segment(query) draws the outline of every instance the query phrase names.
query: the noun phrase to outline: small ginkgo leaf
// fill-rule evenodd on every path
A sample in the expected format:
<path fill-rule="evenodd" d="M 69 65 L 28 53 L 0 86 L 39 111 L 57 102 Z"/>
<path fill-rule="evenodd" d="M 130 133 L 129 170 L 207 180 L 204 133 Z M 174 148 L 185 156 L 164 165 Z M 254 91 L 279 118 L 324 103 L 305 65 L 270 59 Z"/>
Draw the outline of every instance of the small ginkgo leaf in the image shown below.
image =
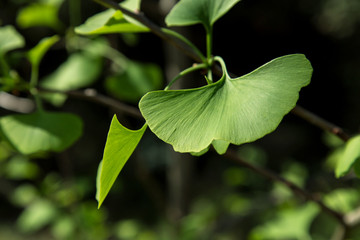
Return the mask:
<path fill-rule="evenodd" d="M 240 1 L 240 0 L 186 0 L 182 0 L 175 5 L 167 16 L 165 21 L 168 26 L 180 26 L 191 25 L 201 23 L 209 30 L 215 22 L 222 16 L 231 9 L 234 5 Z"/>
<path fill-rule="evenodd" d="M 10 115 L 0 118 L 0 132 L 19 152 L 26 155 L 50 151 L 61 152 L 74 143 L 82 134 L 82 122 L 80 118 L 75 115 L 67 113 L 56 113 L 39 111 L 31 114 L 24 114 Z"/>
<path fill-rule="evenodd" d="M 214 144 L 220 153 L 224 153 L 227 143 L 240 144 L 253 141 L 275 130 L 282 119 L 295 105 L 298 98 L 300 89 L 310 82 L 312 71 L 311 63 L 301 54 L 294 54 L 281 57 L 273 60 L 250 73 L 239 78 L 231 79 L 228 74 L 224 63 L 222 63 L 223 77 L 215 83 L 200 88 L 183 90 L 157 91 L 147 93 L 141 100 L 139 104 L 140 109 L 149 127 L 159 138 L 173 146 L 175 151 L 199 153 L 208 147 L 214 140 L 219 141 Z"/>
<path fill-rule="evenodd" d="M 349 172 L 354 163 L 356 163 L 359 159 L 360 161 L 360 135 L 359 135 L 352 137 L 346 144 L 345 149 L 342 155 L 339 159 L 335 170 L 335 174 L 337 178 L 343 176 Z"/>
<path fill-rule="evenodd" d="M 121 170 L 135 149 L 142 137 L 147 127 L 146 123 L 141 129 L 135 131 L 127 129 L 119 123 L 116 116 L 114 114 L 110 127 L 104 151 L 102 163 L 99 167 L 98 175 L 99 174 L 101 175 L 97 177 L 97 192 L 96 196 L 98 203 L 98 207 L 100 207 L 110 190 Z"/>
<path fill-rule="evenodd" d="M 124 15 L 121 11 L 112 9 L 108 9 L 91 17 L 83 24 L 75 28 L 75 32 L 79 34 L 88 35 L 98 34 L 121 33 L 147 32 L 149 29 L 143 25 L 131 18 Z M 139 11 L 141 0 L 128 0 L 121 3 L 120 5 L 125 8 L 131 11 Z"/>

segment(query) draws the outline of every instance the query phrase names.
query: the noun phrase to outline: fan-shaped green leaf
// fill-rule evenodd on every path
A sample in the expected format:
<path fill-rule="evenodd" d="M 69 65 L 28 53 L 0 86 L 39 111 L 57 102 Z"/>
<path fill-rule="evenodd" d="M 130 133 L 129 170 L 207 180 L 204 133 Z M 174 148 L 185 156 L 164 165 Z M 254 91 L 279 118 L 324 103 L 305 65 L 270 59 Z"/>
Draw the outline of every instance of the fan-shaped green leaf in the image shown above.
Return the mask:
<path fill-rule="evenodd" d="M 0 118 L 0 130 L 3 136 L 20 152 L 24 154 L 33 154 L 41 152 L 50 151 L 60 152 L 62 151 L 74 143 L 82 134 L 82 122 L 77 116 L 67 113 L 36 112 L 31 114 L 24 115 L 20 114 L 16 115 L 10 115 Z"/>
<path fill-rule="evenodd" d="M 142 137 L 147 127 L 146 123 L 141 129 L 134 131 L 130 130 L 121 125 L 118 121 L 116 116 L 114 114 L 110 127 L 104 151 L 103 159 L 101 165 L 99 165 L 99 169 L 98 174 L 100 174 L 97 179 L 97 192 L 96 197 L 98 201 L 99 208 L 107 195 L 115 181 L 121 170 L 135 149 Z"/>
<path fill-rule="evenodd" d="M 19 34 L 13 26 L 9 25 L 8 26 L 0 27 L 0 55 L 4 54 L 9 51 L 19 48 L 23 47 L 25 44 L 24 38 Z"/>
<path fill-rule="evenodd" d="M 339 158 L 335 171 L 336 177 L 340 177 L 345 175 L 345 174 L 349 172 L 354 163 L 358 160 L 360 160 L 360 135 L 351 138 L 346 144 L 344 152 L 340 158 Z"/>
<path fill-rule="evenodd" d="M 79 34 L 87 35 L 98 34 L 121 33 L 138 32 L 146 32 L 150 30 L 143 25 L 131 18 L 124 15 L 121 11 L 112 9 L 108 9 L 91 17 L 83 24 L 75 28 L 75 32 Z M 129 0 L 119 4 L 123 7 L 131 11 L 139 11 L 140 5 L 141 0 Z"/>
<path fill-rule="evenodd" d="M 191 25 L 201 23 L 208 29 L 222 16 L 231 9 L 234 5 L 240 1 L 240 0 L 186 0 L 182 0 L 177 3 L 166 17 L 165 21 L 168 26 L 178 26 Z"/>
<path fill-rule="evenodd" d="M 312 69 L 309 61 L 302 54 L 295 54 L 281 57 L 273 60 L 245 76 L 233 79 L 229 77 L 223 64 L 223 77 L 217 82 L 200 88 L 183 90 L 159 91 L 150 92 L 143 97 L 138 105 L 149 127 L 159 138 L 173 146 L 175 151 L 184 152 L 200 152 L 206 148 L 215 140 L 223 140 L 218 148 L 220 153 L 224 152 L 225 142 L 236 144 L 240 144 L 253 141 L 273 131 L 278 125 L 284 116 L 295 106 L 301 87 L 306 86 L 310 81 Z"/>

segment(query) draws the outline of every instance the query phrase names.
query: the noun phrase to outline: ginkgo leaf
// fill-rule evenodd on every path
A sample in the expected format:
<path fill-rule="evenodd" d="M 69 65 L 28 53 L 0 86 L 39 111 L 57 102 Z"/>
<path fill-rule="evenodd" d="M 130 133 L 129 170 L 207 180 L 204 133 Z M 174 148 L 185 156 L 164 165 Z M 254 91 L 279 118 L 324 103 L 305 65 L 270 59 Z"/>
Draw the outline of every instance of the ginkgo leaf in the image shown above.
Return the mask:
<path fill-rule="evenodd" d="M 183 90 L 157 91 L 147 93 L 141 100 L 139 104 L 140 109 L 150 129 L 162 140 L 172 145 L 175 151 L 182 152 L 200 152 L 205 149 L 215 140 L 222 140 L 219 153 L 224 153 L 224 142 L 232 143 L 237 145 L 255 140 L 273 131 L 278 126 L 284 115 L 288 113 L 295 105 L 301 88 L 310 82 L 312 71 L 311 63 L 301 54 L 294 54 L 281 57 L 273 60 L 250 73 L 241 77 L 233 79 L 229 77 L 224 63 L 222 63 L 223 75 L 221 79 L 215 83 L 199 88 Z"/>
<path fill-rule="evenodd" d="M 356 161 L 360 159 L 360 135 L 358 135 L 353 137 L 346 143 L 344 152 L 343 153 L 339 159 L 335 170 L 336 177 L 340 177 L 343 176 L 350 171 L 351 167 L 356 163 Z"/>
<path fill-rule="evenodd" d="M 127 129 L 119 123 L 116 116 L 114 114 L 110 127 L 104 151 L 103 158 L 102 162 L 99 168 L 98 174 L 100 174 L 97 179 L 97 192 L 96 197 L 98 201 L 98 206 L 100 207 L 107 195 L 115 181 L 121 170 L 135 149 L 142 137 L 147 127 L 146 123 L 141 129 L 135 131 Z"/>
<path fill-rule="evenodd" d="M 165 21 L 168 26 L 178 26 L 191 25 L 201 23 L 209 30 L 216 20 L 217 20 L 232 8 L 235 4 L 239 2 L 240 0 L 185 0 L 181 0 L 175 5 L 167 16 Z"/>
<path fill-rule="evenodd" d="M 10 115 L 0 118 L 0 132 L 18 151 L 26 155 L 49 151 L 61 152 L 74 143 L 82 134 L 82 122 L 80 118 L 75 115 L 67 113 L 56 113 L 39 111 L 31 114 L 24 114 Z"/>
<path fill-rule="evenodd" d="M 146 32 L 150 30 L 143 25 L 131 18 L 124 15 L 121 11 L 112 9 L 108 9 L 91 17 L 83 24 L 75 28 L 75 32 L 79 34 L 87 35 L 98 34 L 121 33 L 138 32 Z M 141 0 L 127 0 L 120 4 L 123 7 L 131 11 L 139 11 L 140 5 Z"/>

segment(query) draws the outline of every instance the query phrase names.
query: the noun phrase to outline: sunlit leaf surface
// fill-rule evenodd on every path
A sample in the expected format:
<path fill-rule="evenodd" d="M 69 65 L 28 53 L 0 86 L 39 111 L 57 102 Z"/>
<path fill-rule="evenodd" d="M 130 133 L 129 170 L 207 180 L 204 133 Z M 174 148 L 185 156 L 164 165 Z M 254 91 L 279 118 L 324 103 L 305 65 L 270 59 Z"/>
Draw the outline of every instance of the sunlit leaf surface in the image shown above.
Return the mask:
<path fill-rule="evenodd" d="M 302 54 L 294 54 L 281 57 L 273 60 L 250 73 L 239 78 L 231 79 L 228 75 L 223 65 L 224 76 L 217 82 L 200 88 L 183 90 L 159 91 L 150 92 L 143 97 L 138 105 L 149 127 L 159 138 L 173 146 L 175 151 L 184 152 L 200 152 L 206 148 L 215 140 L 221 140 L 218 145 L 219 152 L 223 153 L 226 146 L 225 142 L 236 144 L 240 144 L 253 141 L 273 131 L 278 125 L 282 119 L 295 105 L 301 88 L 310 82 L 312 68 L 309 61 Z"/>

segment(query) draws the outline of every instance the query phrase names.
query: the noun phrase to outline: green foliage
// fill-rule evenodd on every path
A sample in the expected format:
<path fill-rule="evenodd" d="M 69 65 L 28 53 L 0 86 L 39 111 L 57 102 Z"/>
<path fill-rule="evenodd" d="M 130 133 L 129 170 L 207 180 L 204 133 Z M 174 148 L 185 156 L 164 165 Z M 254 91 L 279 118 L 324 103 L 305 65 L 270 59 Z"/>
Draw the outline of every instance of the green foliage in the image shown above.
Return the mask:
<path fill-rule="evenodd" d="M 241 0 L 226 0 L 222 1 L 214 0 L 200 0 L 196 1 L 188 0 L 182 0 L 175 5 L 171 11 L 167 16 L 165 20 L 168 26 L 178 26 L 191 25 L 199 23 L 203 24 L 207 30 L 210 30 L 215 22 L 222 16 L 231 9 L 234 5 Z"/>
<path fill-rule="evenodd" d="M 297 209 L 286 209 L 279 212 L 277 218 L 273 221 L 267 223 L 254 229 L 251 234 L 251 240 L 270 239 L 278 239 L 280 240 L 285 239 L 308 240 L 312 239 L 309 234 L 309 230 L 312 222 L 319 211 L 319 209 L 316 205 L 312 203 L 308 203 L 308 204 Z"/>
<path fill-rule="evenodd" d="M 59 20 L 58 15 L 59 8 L 62 1 L 49 1 L 42 3 L 33 3 L 21 9 L 18 14 L 16 20 L 18 25 L 22 28 L 27 28 L 39 26 L 44 26 L 49 27 L 55 30 L 60 30 L 64 27 L 61 21 Z"/>
<path fill-rule="evenodd" d="M 233 240 L 245 235 L 249 239 L 319 239 L 330 239 L 328 232 L 333 233 L 327 224 L 330 220 L 323 220 L 318 206 L 313 203 L 304 203 L 293 197 L 292 186 L 271 184 L 242 167 L 227 166 L 217 159 L 196 165 L 204 173 L 191 179 L 191 173 L 163 173 L 161 168 L 170 168 L 177 164 L 165 147 L 156 148 L 154 139 L 142 142 L 147 150 L 139 152 L 141 160 L 133 173 L 119 179 L 121 188 L 113 189 L 124 196 L 116 202 L 121 210 L 117 220 L 111 216 L 116 208 L 107 213 L 103 203 L 125 165 L 139 144 L 148 126 L 155 136 L 172 146 L 175 151 L 199 156 L 207 152 L 211 146 L 220 154 L 225 154 L 230 144 L 238 145 L 254 141 L 274 131 L 288 112 L 296 105 L 301 88 L 309 84 L 312 73 L 312 66 L 303 54 L 295 54 L 279 57 L 241 77 L 231 77 L 221 57 L 213 57 L 212 48 L 214 24 L 241 0 L 180 0 L 165 18 L 166 26 L 185 26 L 202 23 L 206 31 L 206 56 L 191 42 L 180 34 L 169 29 L 155 27 L 155 32 L 163 37 L 193 51 L 199 62 L 182 71 L 162 90 L 163 80 L 161 68 L 152 63 L 143 63 L 123 55 L 115 47 L 116 37 L 79 37 L 74 34 L 93 35 L 124 33 L 136 38 L 136 33 L 154 31 L 151 24 L 147 27 L 119 10 L 108 9 L 92 16 L 74 30 L 70 25 L 67 30 L 59 15 L 67 10 L 62 7 L 63 0 L 41 0 L 33 2 L 18 0 L 14 5 L 21 3 L 21 8 L 16 18 L 17 26 L 21 28 L 44 26 L 56 31 L 58 35 L 43 38 L 36 46 L 25 52 L 13 50 L 29 46 L 11 24 L 0 28 L 0 89 L 15 98 L 28 97 L 36 103 L 37 111 L 24 114 L 10 114 L 0 117 L 0 190 L 13 206 L 22 210 L 17 219 L 17 224 L 6 225 L 0 224 L 0 233 L 7 239 L 35 239 L 44 229 L 45 239 L 137 239 L 141 240 L 196 239 Z M 123 126 L 114 114 L 109 130 L 102 159 L 97 170 L 96 187 L 97 210 L 95 201 L 87 202 L 87 198 L 94 195 L 93 181 L 80 175 L 87 170 L 95 174 L 95 167 L 87 160 L 93 147 L 87 136 L 82 139 L 82 149 L 63 152 L 83 136 L 83 122 L 76 115 L 63 112 L 75 107 L 71 103 L 63 105 L 67 92 L 92 87 L 135 105 L 140 99 L 139 108 L 146 122 L 140 130 L 131 130 Z M 328 164 L 338 178 L 353 170 L 360 177 L 360 137 L 356 135 L 345 144 L 337 139 L 326 139 L 328 145 L 333 151 Z M 358 184 L 350 174 L 335 187 L 325 182 L 320 183 L 329 190 L 323 197 L 325 205 L 342 213 L 352 213 L 359 203 Z M 296 157 L 288 156 L 279 160 L 282 177 L 301 187 L 320 182 L 305 164 L 297 162 Z M 256 147 L 256 143 L 244 145 L 234 154 L 244 158 L 250 165 L 261 168 L 274 167 L 276 162 L 269 161 L 264 149 Z M 171 174 L 182 179 L 189 179 L 194 191 L 187 214 L 182 216 L 177 206 L 163 206 L 163 202 L 177 198 L 176 204 L 182 205 L 182 182 L 173 181 Z M 168 90 L 174 82 L 196 71 L 204 75 L 207 85 L 191 89 Z M 68 58 L 53 71 L 43 71 L 40 64 L 45 55 L 55 43 L 57 47 Z M 141 0 L 121 1 L 120 6 L 134 13 L 140 12 Z M 60 176 L 43 166 L 50 162 L 42 162 L 44 157 L 56 158 Z M 139 189 L 138 182 L 145 186 L 150 196 L 133 194 L 129 189 Z M 74 1 L 68 4 L 70 18 L 80 17 L 80 11 L 74 11 Z M 79 155 L 79 172 L 73 170 L 75 163 L 68 160 L 74 153 Z M 163 188 L 170 189 L 175 183 L 178 193 L 162 196 Z M 54 107 L 42 103 L 45 98 L 59 108 L 59 113 L 45 110 Z M 223 73 L 219 80 L 215 79 L 219 62 Z M 86 125 L 96 136 L 98 146 L 100 140 L 93 125 Z M 171 225 L 160 213 L 163 209 L 172 220 Z M 156 211 L 156 217 L 149 218 L 144 211 Z M 101 95 L 101 103 L 108 103 L 114 100 Z M 357 239 L 356 229 L 346 237 Z M 148 196 L 161 207 L 155 210 Z M 136 210 L 124 208 L 130 204 L 136 206 Z M 342 188 L 347 182 L 351 180 L 351 187 Z M 85 118 L 86 124 L 96 120 Z M 31 77 L 28 65 L 21 60 L 31 64 Z M 121 115 L 120 121 L 130 120 Z M 161 179 L 159 186 L 153 178 Z M 62 153 L 54 156 L 51 152 Z M 95 128 L 102 126 L 96 122 Z M 165 174 L 168 182 L 163 182 Z M 141 214 L 142 220 L 135 214 Z"/>
<path fill-rule="evenodd" d="M 113 96 L 126 101 L 132 102 L 136 102 L 146 93 L 160 88 L 163 82 L 161 69 L 157 65 L 148 63 L 149 64 L 135 62 L 135 61 L 126 60 L 125 66 L 122 66 L 123 70 L 116 74 L 107 78 L 105 84 L 107 91 Z"/>
<path fill-rule="evenodd" d="M 252 72 L 242 77 L 231 79 L 228 74 L 224 63 L 222 67 L 224 73 L 221 79 L 217 82 L 198 89 L 150 92 L 143 97 L 139 104 L 140 109 L 150 128 L 160 139 L 173 145 L 175 151 L 184 152 L 199 152 L 205 149 L 215 140 L 222 140 L 222 150 L 226 149 L 224 142 L 236 144 L 240 144 L 253 141 L 272 131 L 277 127 L 284 115 L 288 113 L 295 105 L 298 98 L 298 93 L 301 87 L 305 86 L 309 83 L 312 71 L 310 64 L 303 55 L 290 55 L 273 60 Z"/>
<path fill-rule="evenodd" d="M 342 155 L 339 157 L 337 165 L 335 170 L 336 176 L 338 178 L 348 173 L 353 165 L 360 160 L 360 135 L 359 135 L 352 137 L 346 144 L 345 149 Z"/>
<path fill-rule="evenodd" d="M 118 121 L 116 116 L 114 116 L 109 130 L 108 137 L 105 147 L 102 163 L 100 165 L 99 171 L 100 177 L 98 177 L 97 198 L 100 207 L 105 198 L 120 172 L 123 167 L 135 149 L 139 142 L 147 127 L 146 123 L 141 129 L 135 131 L 129 130 L 121 125 Z"/>
<path fill-rule="evenodd" d="M 74 90 L 79 88 L 87 86 L 95 82 L 101 72 L 102 66 L 102 60 L 100 56 L 93 55 L 88 53 L 74 53 L 62 64 L 52 73 L 41 81 L 40 86 L 46 89 L 53 90 L 61 91 L 65 91 Z M 60 93 L 52 93 L 50 94 L 42 94 L 43 97 L 55 105 L 58 106 L 62 105 L 66 99 L 66 96 Z"/>
<path fill-rule="evenodd" d="M 0 132 L 19 152 L 27 155 L 39 153 L 46 151 L 51 151 L 60 152 L 66 149 L 80 137 L 82 133 L 82 122 L 77 116 L 67 113 L 58 113 L 38 111 L 34 113 L 25 115 L 20 114 L 14 115 L 10 115 L 0 118 Z"/>
<path fill-rule="evenodd" d="M 4 55 L 7 52 L 24 46 L 25 42 L 23 38 L 16 30 L 13 26 L 9 25 L 0 28 L 0 56 Z"/>
<path fill-rule="evenodd" d="M 34 67 L 38 68 L 41 61 L 45 54 L 52 46 L 54 44 L 59 41 L 59 36 L 56 36 L 55 34 L 55 36 L 47 38 L 42 39 L 37 46 L 36 46 L 28 52 L 28 58 L 30 62 Z"/>
<path fill-rule="evenodd" d="M 108 9 L 91 17 L 83 24 L 75 28 L 76 33 L 85 35 L 100 34 L 118 33 L 131 32 L 145 32 L 149 31 L 149 29 L 131 18 L 128 17 L 118 10 Z M 138 11 L 140 8 L 140 0 L 127 0 L 120 4 L 122 6 L 127 9 L 131 11 Z"/>

